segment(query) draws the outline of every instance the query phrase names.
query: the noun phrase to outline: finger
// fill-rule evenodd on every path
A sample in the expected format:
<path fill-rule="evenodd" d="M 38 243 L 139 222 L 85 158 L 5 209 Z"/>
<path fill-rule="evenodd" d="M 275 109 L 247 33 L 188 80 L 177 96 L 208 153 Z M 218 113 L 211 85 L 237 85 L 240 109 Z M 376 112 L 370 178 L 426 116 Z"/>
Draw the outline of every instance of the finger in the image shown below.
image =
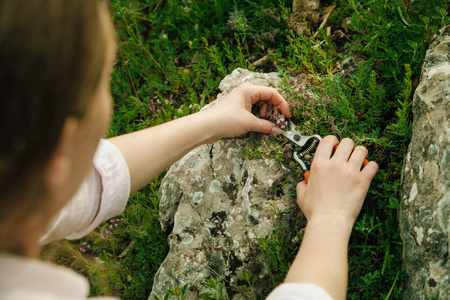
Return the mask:
<path fill-rule="evenodd" d="M 335 136 L 329 135 L 322 139 L 319 144 L 316 151 L 314 156 L 314 160 L 318 159 L 323 160 L 329 160 L 331 156 L 333 149 L 334 146 L 338 144 L 338 140 Z"/>
<path fill-rule="evenodd" d="M 378 171 L 379 168 L 377 163 L 373 161 L 371 161 L 361 170 L 361 174 L 367 178 L 367 179 L 372 180 L 375 175 Z"/>
<path fill-rule="evenodd" d="M 297 197 L 297 202 L 301 210 L 303 211 L 304 205 L 303 207 L 306 191 L 306 186 L 307 186 L 305 181 L 302 181 L 298 183 L 296 187 Z"/>
<path fill-rule="evenodd" d="M 261 119 L 256 117 L 252 115 L 252 116 L 251 120 L 249 124 L 249 130 L 261 133 L 276 135 L 280 134 L 281 133 L 281 129 L 273 123 L 267 120 Z"/>
<path fill-rule="evenodd" d="M 262 118 L 266 118 L 267 114 L 267 103 L 263 103 L 260 107 L 260 117 Z"/>
<path fill-rule="evenodd" d="M 368 154 L 368 151 L 365 147 L 361 146 L 357 146 L 354 150 L 350 157 L 348 161 L 349 163 L 350 164 L 359 170 L 360 170 L 364 161 Z"/>
<path fill-rule="evenodd" d="M 345 139 L 342 139 L 337 148 L 333 156 L 333 159 L 344 162 L 347 162 L 352 154 L 354 147 L 354 141 L 348 138 L 343 138 Z"/>
<path fill-rule="evenodd" d="M 244 88 L 251 100 L 251 104 L 255 104 L 257 102 L 261 100 L 266 102 L 271 105 L 277 107 L 287 118 L 291 117 L 291 113 L 290 113 L 288 104 L 285 100 L 274 88 L 262 86 L 249 85 L 245 85 Z"/>

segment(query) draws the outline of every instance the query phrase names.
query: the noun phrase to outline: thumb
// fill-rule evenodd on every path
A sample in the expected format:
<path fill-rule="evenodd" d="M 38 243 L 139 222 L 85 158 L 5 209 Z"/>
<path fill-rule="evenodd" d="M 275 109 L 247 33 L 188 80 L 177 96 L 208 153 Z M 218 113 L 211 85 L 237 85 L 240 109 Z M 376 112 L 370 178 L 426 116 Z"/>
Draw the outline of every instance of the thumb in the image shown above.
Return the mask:
<path fill-rule="evenodd" d="M 257 132 L 261 133 L 277 135 L 281 133 L 281 129 L 273 123 L 267 120 L 262 119 L 255 117 L 255 118 L 251 127 L 251 130 Z"/>
<path fill-rule="evenodd" d="M 296 187 L 297 197 L 297 202 L 301 210 L 304 212 L 303 208 L 304 208 L 303 206 L 305 198 L 306 190 L 306 181 L 302 180 L 304 181 L 299 182 Z"/>

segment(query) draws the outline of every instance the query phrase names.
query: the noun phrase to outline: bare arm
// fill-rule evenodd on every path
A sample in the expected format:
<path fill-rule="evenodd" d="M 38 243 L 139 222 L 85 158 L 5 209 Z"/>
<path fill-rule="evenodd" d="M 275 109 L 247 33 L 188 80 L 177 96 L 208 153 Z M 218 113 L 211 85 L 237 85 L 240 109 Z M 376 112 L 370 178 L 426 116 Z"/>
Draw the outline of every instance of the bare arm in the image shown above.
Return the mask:
<path fill-rule="evenodd" d="M 348 242 L 351 230 L 346 223 L 336 220 L 316 220 L 308 223 L 302 243 L 301 248 L 286 278 L 286 282 L 298 282 L 313 283 L 318 285 L 325 289 L 335 299 L 345 299 L 348 279 L 347 252 Z"/>
<path fill-rule="evenodd" d="M 255 131 L 263 133 L 280 133 L 280 129 L 275 124 L 257 117 L 251 113 L 251 105 L 256 104 L 262 106 L 266 103 L 279 107 L 284 116 L 290 117 L 288 106 L 285 101 L 275 89 L 266 87 L 243 84 L 231 91 L 229 95 L 207 110 L 172 121 L 161 125 L 125 135 L 112 138 L 109 141 L 116 145 L 124 156 L 129 168 L 131 179 L 131 193 L 136 192 L 156 176 L 195 147 L 207 143 L 212 143 L 222 138 L 238 136 L 250 131 Z"/>
<path fill-rule="evenodd" d="M 352 227 L 360 211 L 371 181 L 378 169 L 377 163 L 371 162 L 362 170 L 360 169 L 368 150 L 360 146 L 354 148 L 354 143 L 349 139 L 343 139 L 334 155 L 332 157 L 332 148 L 339 142 L 335 137 L 329 136 L 322 140 L 317 150 L 311 169 L 311 176 L 307 186 L 304 180 L 298 184 L 297 189 L 298 203 L 308 220 L 307 226 L 300 250 L 286 278 L 286 282 L 305 282 L 317 284 L 323 288 L 336 299 L 345 299 L 348 279 L 347 247 Z"/>

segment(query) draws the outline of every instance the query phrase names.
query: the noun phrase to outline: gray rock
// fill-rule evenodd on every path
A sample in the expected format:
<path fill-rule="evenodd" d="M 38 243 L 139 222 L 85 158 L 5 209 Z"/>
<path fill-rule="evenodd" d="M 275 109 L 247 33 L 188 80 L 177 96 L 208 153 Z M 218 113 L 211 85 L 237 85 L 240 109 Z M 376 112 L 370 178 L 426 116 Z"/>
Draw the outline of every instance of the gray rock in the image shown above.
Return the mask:
<path fill-rule="evenodd" d="M 218 95 L 218 101 L 224 97 L 235 87 L 245 82 L 250 83 L 256 85 L 276 87 L 281 84 L 281 80 L 278 75 L 278 74 L 274 72 L 270 73 L 260 73 L 252 72 L 248 70 L 240 68 L 237 68 L 229 75 L 224 78 L 219 85 L 219 89 L 223 92 Z"/>
<path fill-rule="evenodd" d="M 320 20 L 320 0 L 293 0 L 293 6 L 292 13 L 289 18 L 288 23 L 289 28 L 293 29 L 297 34 L 303 34 L 307 28 L 311 29 L 316 28 Z"/>
<path fill-rule="evenodd" d="M 246 141 L 245 137 L 221 140 L 211 145 L 203 145 L 193 150 L 172 166 L 163 180 L 160 190 L 160 221 L 163 229 L 167 232 L 171 232 L 169 238 L 170 251 L 156 274 L 150 299 L 154 299 L 156 295 L 163 297 L 168 289 L 172 289 L 189 284 L 189 299 L 197 299 L 201 293 L 210 291 L 206 286 L 206 279 L 218 277 L 224 279 L 226 288 L 225 292 L 228 299 L 244 299 L 244 292 L 238 290 L 240 276 L 251 271 L 256 277 L 255 292 L 260 293 L 266 285 L 268 278 L 268 272 L 261 252 L 257 250 L 257 238 L 262 238 L 272 233 L 274 226 L 283 226 L 297 233 L 306 221 L 301 213 L 291 192 L 295 186 L 286 181 L 288 170 L 273 159 L 244 160 L 241 145 Z M 281 82 L 276 73 L 260 74 L 237 68 L 232 74 L 224 78 L 220 84 L 220 89 L 224 92 L 218 95 L 218 102 L 234 87 L 244 82 L 275 87 Z M 282 211 L 279 217 L 274 216 L 274 211 Z"/>
<path fill-rule="evenodd" d="M 401 235 L 404 242 L 403 251 L 404 266 L 408 272 L 409 278 L 404 284 L 404 299 L 435 299 L 438 295 L 440 299 L 450 299 L 450 263 L 449 256 L 450 234 L 450 76 L 450 63 L 448 59 L 450 52 L 450 27 L 446 27 L 441 31 L 442 35 L 435 38 L 428 51 L 424 63 L 421 78 L 421 82 L 415 93 L 413 101 L 413 133 L 406 157 L 403 172 L 403 190 L 404 204 L 400 211 L 400 217 Z"/>
<path fill-rule="evenodd" d="M 342 70 L 352 74 L 356 71 L 363 60 L 363 59 L 355 55 L 350 55 L 350 56 L 344 59 L 341 64 Z"/>

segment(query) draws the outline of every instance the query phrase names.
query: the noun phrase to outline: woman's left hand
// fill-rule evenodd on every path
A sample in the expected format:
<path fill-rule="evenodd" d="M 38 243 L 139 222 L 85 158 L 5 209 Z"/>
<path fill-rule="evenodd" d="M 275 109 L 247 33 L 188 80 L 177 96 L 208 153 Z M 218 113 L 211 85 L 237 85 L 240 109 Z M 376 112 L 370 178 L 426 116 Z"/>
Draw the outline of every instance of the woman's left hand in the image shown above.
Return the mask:
<path fill-rule="evenodd" d="M 255 131 L 263 133 L 280 133 L 281 129 L 271 122 L 260 118 L 252 114 L 251 109 L 254 104 L 260 106 L 260 115 L 264 116 L 267 105 L 271 105 L 278 108 L 286 117 L 291 117 L 286 100 L 273 88 L 243 84 L 233 90 L 226 97 L 210 108 L 188 116 L 160 125 L 110 139 L 122 153 L 127 163 L 131 179 L 131 192 L 137 191 L 189 151 L 198 146 L 205 143 L 212 143 L 222 138 L 238 136 L 250 131 Z"/>
<path fill-rule="evenodd" d="M 268 104 L 275 107 L 287 118 L 291 117 L 288 105 L 283 97 L 273 88 L 262 86 L 258 86 L 245 83 L 235 88 L 223 99 L 219 101 L 213 106 L 205 111 L 212 119 L 212 126 L 214 131 L 214 141 L 218 140 L 222 138 L 238 136 L 251 131 L 269 134 L 277 134 L 281 133 L 281 129 L 275 124 L 267 120 L 263 119 Z M 263 118 L 259 118 L 252 113 L 252 105 L 256 105 L 260 106 L 260 116 Z"/>

